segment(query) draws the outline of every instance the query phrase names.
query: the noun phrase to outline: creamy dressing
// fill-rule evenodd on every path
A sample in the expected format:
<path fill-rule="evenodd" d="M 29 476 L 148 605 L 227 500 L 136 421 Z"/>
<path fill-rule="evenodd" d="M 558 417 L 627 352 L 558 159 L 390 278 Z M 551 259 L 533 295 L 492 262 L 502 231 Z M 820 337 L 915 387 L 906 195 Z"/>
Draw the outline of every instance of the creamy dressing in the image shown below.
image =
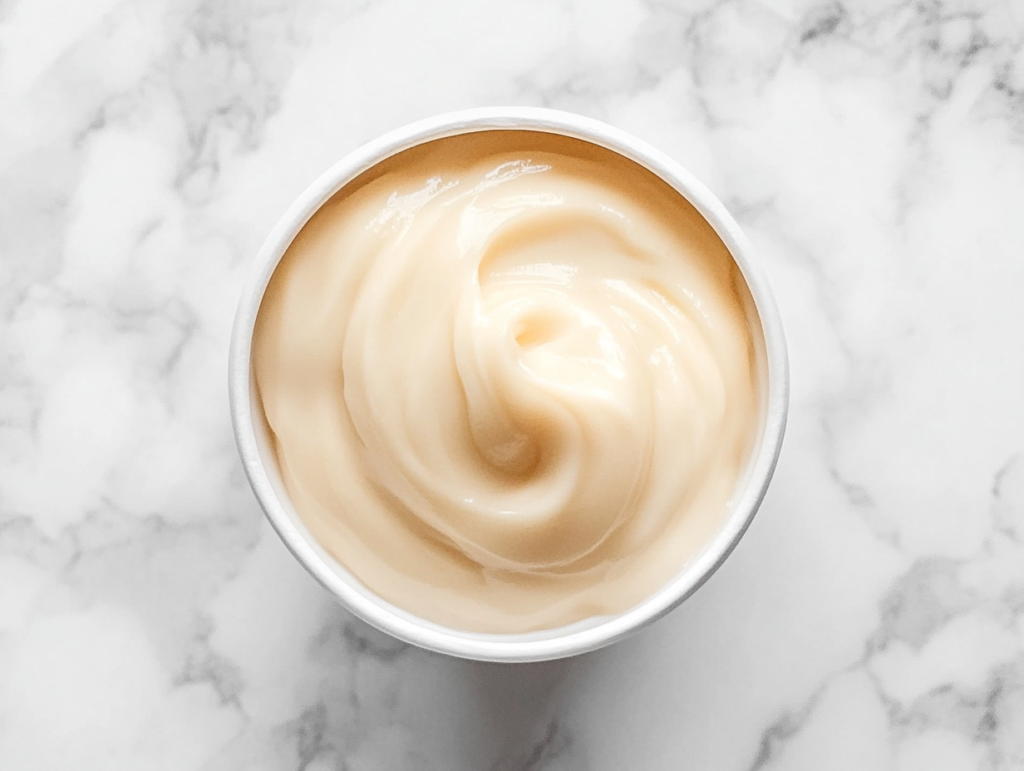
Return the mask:
<path fill-rule="evenodd" d="M 665 585 L 701 550 L 728 514 L 731 497 L 757 434 L 759 406 L 749 292 L 726 248 L 700 213 L 666 184 L 636 164 L 585 142 L 525 131 L 494 131 L 437 140 L 387 160 L 345 187 L 319 210 L 296 237 L 270 280 L 252 340 L 254 377 L 284 484 L 299 516 L 326 550 L 374 593 L 423 618 L 465 631 L 519 632 L 550 628 L 626 610 Z"/>

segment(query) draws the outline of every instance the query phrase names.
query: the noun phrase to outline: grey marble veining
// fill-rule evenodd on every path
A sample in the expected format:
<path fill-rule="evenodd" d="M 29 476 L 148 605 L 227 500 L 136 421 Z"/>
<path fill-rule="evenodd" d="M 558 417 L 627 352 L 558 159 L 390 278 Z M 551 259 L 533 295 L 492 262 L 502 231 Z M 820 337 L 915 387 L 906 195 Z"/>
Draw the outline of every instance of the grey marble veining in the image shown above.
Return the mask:
<path fill-rule="evenodd" d="M 290 0 L 0 0 L 0 720 L 0 769 L 587 771 L 630 769 L 992 769 L 1024 769 L 1024 175 L 1024 6 L 1017 2 L 630 1 L 518 3 Z M 445 110 L 499 103 L 542 105 L 582 112 L 639 134 L 676 157 L 727 202 L 765 262 L 788 328 L 794 380 L 790 426 L 776 480 L 750 532 L 722 570 L 677 612 L 627 642 L 571 661 L 516 667 L 465 663 L 410 649 L 348 617 L 300 570 L 263 522 L 236 460 L 226 408 L 226 347 L 234 303 L 254 251 L 287 204 L 329 163 L 384 130 Z"/>

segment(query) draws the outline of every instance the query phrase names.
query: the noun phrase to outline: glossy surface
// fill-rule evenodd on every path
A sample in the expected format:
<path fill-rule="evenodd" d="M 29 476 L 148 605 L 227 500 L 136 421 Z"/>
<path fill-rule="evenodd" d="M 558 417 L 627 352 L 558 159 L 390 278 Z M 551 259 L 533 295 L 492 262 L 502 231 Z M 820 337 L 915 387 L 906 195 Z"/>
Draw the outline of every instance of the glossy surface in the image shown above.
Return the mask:
<path fill-rule="evenodd" d="M 518 632 L 549 628 L 626 610 L 665 584 L 704 546 L 729 512 L 730 500 L 760 425 L 752 303 L 729 252 L 705 220 L 680 195 L 638 165 L 585 142 L 529 132 L 492 131 L 439 140 L 391 159 L 345 187 L 313 217 L 291 245 L 269 284 L 252 343 L 255 382 L 291 503 L 320 543 L 379 596 L 428 620 L 471 631 Z"/>

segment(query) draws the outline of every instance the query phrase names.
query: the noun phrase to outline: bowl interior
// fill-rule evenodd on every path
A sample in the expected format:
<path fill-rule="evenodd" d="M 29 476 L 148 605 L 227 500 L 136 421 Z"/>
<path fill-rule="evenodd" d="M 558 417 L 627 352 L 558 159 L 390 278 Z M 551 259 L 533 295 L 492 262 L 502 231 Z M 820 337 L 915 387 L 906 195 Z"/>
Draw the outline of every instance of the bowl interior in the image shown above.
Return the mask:
<path fill-rule="evenodd" d="M 644 143 L 609 126 L 572 114 L 520 108 L 494 108 L 442 116 L 400 129 L 356 151 L 328 171 L 301 196 L 273 230 L 258 257 L 256 269 L 241 298 L 235 324 L 230 363 L 231 402 L 235 433 L 244 466 L 260 504 L 283 541 L 309 572 L 355 614 L 372 625 L 403 640 L 442 653 L 481 660 L 530 661 L 558 658 L 602 647 L 655 620 L 695 591 L 727 557 L 749 524 L 765 492 L 780 449 L 788 398 L 788 375 L 782 327 L 767 282 L 749 256 L 749 247 L 738 227 L 717 199 L 676 163 Z M 466 632 L 429 622 L 379 598 L 326 552 L 306 527 L 292 505 L 281 479 L 251 369 L 250 352 L 255 320 L 269 279 L 290 243 L 312 214 L 342 187 L 384 159 L 425 142 L 468 132 L 511 129 L 551 132 L 587 141 L 625 156 L 656 174 L 694 205 L 716 231 L 737 264 L 749 290 L 747 316 L 755 349 L 755 365 L 762 409 L 755 443 L 737 483 L 729 514 L 703 549 L 681 569 L 675 578 L 637 606 L 614 616 L 595 617 L 567 626 L 521 634 L 489 634 Z"/>

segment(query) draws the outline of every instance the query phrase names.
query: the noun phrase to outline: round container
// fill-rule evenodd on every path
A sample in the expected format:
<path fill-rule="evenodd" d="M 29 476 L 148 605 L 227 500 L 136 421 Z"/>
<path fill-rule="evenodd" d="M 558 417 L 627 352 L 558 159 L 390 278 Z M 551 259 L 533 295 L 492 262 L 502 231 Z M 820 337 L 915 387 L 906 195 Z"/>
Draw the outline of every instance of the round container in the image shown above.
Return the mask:
<path fill-rule="evenodd" d="M 236 440 L 248 479 L 268 519 L 297 560 L 352 613 L 378 629 L 423 648 L 463 658 L 504 662 L 541 661 L 569 656 L 597 649 L 620 639 L 661 617 L 691 595 L 721 565 L 748 527 L 766 491 L 780 451 L 788 408 L 788 363 L 783 330 L 771 290 L 736 222 L 708 189 L 671 158 L 642 141 L 609 125 L 570 113 L 535 108 L 495 107 L 445 114 L 395 130 L 359 148 L 333 166 L 303 192 L 275 226 L 260 251 L 239 302 L 230 349 L 229 374 L 230 404 Z M 297 515 L 281 482 L 261 414 L 255 411 L 250 356 L 255 319 L 271 275 L 295 236 L 319 207 L 350 181 L 384 159 L 422 143 L 450 136 L 494 129 L 519 129 L 558 134 L 586 141 L 618 153 L 653 172 L 686 198 L 707 220 L 727 247 L 747 282 L 764 341 L 759 363 L 763 410 L 759 434 L 746 469 L 740 476 L 732 510 L 703 551 L 681 568 L 677 576 L 638 605 L 618 615 L 595 618 L 569 626 L 525 634 L 489 634 L 465 632 L 431 623 L 387 602 L 368 589 L 320 546 Z"/>

